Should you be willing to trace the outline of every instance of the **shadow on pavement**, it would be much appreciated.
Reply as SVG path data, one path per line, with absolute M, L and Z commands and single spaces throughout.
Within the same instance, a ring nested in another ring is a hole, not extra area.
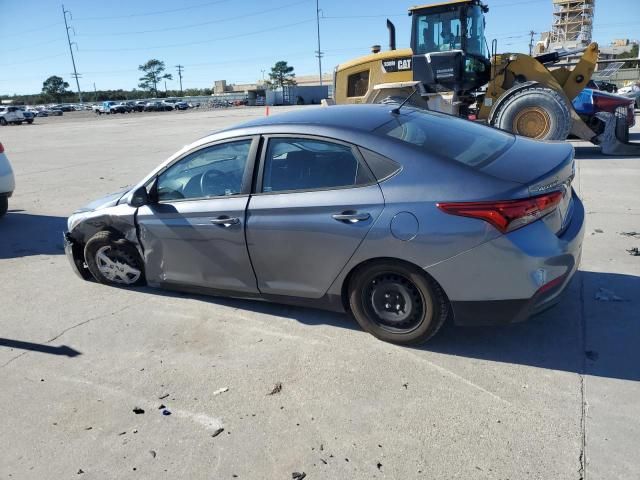
M 0 347 L 7 347 L 13 349 L 18 349 L 38 352 L 56 355 L 60 355 L 70 357 L 75 357 L 83 354 L 82 353 L 72 348 L 65 345 L 55 347 L 48 345 L 21 341 L 3 338 L 0 338 Z
M 595 161 L 600 160 L 614 159 L 638 160 L 638 155 L 633 156 L 611 155 L 605 155 L 601 153 L 600 146 L 575 146 L 575 160 L 593 160 Z M 630 136 L 630 141 L 638 145 L 638 149 L 640 152 L 640 139 L 635 139 Z
M 436 336 L 425 345 L 417 347 L 399 347 L 497 362 L 525 365 L 545 369 L 566 371 L 636 381 L 640 380 L 640 316 L 638 305 L 638 293 L 640 289 L 640 276 L 579 271 L 571 282 L 559 304 L 523 323 L 496 327 L 458 327 L 448 322 Z M 325 325 L 360 330 L 359 326 L 350 316 L 300 307 L 287 306 L 257 301 L 211 297 L 144 288 L 145 293 L 197 299 L 214 305 L 221 305 L 291 319 L 306 325 Z
M 6 216 L 0 219 L 0 259 L 16 258 L 37 255 L 55 255 L 64 253 L 64 249 L 61 236 L 66 229 L 66 218 L 62 217 L 39 215 L 31 215 L 18 210 L 9 210 Z

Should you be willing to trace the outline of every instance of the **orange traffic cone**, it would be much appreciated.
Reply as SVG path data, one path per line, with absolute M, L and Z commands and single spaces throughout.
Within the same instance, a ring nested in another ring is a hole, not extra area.
M 265 116 L 269 116 L 270 110 L 269 111 L 269 107 L 267 104 L 265 112 Z

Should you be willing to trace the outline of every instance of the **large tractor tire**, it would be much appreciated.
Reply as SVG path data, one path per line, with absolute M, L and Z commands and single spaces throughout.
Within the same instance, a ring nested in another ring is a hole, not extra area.
M 565 97 L 553 89 L 540 87 L 532 87 L 518 91 L 506 99 L 494 115 L 492 125 L 500 129 L 538 140 L 567 140 L 571 127 L 571 114 Z

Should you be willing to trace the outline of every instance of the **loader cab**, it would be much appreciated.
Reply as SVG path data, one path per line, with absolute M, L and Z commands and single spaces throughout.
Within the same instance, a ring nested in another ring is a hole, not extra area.
M 455 0 L 444 3 L 414 7 L 409 10 L 412 20 L 411 48 L 413 52 L 413 78 L 422 82 L 428 91 L 453 91 L 460 93 L 474 90 L 487 83 L 490 77 L 490 58 L 484 34 L 485 22 L 484 14 L 489 10 L 480 0 Z

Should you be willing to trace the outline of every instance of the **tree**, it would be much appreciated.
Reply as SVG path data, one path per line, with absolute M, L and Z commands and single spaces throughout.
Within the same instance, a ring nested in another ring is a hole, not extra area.
M 625 58 L 634 59 L 639 59 L 639 44 L 634 44 L 629 52 L 625 52 L 617 56 L 616 59 L 627 59 Z M 621 68 L 631 68 L 633 67 L 638 63 L 630 62 L 626 62 Z
M 270 79 L 267 83 L 272 90 L 280 88 L 284 89 L 286 87 L 296 85 L 295 75 L 293 66 L 288 66 L 287 61 L 278 61 L 271 69 L 269 75 Z
M 153 91 L 156 97 L 158 95 L 157 84 L 162 80 L 172 80 L 172 74 L 162 74 L 165 70 L 165 62 L 155 59 L 151 59 L 143 65 L 139 65 L 139 70 L 146 74 L 139 79 L 140 82 L 138 86 L 143 89 Z
M 69 83 L 63 80 L 63 78 L 54 75 L 46 79 L 43 83 L 42 93 L 46 96 L 53 98 L 57 101 L 61 101 L 63 96 L 71 92 L 65 90 L 69 87 Z

